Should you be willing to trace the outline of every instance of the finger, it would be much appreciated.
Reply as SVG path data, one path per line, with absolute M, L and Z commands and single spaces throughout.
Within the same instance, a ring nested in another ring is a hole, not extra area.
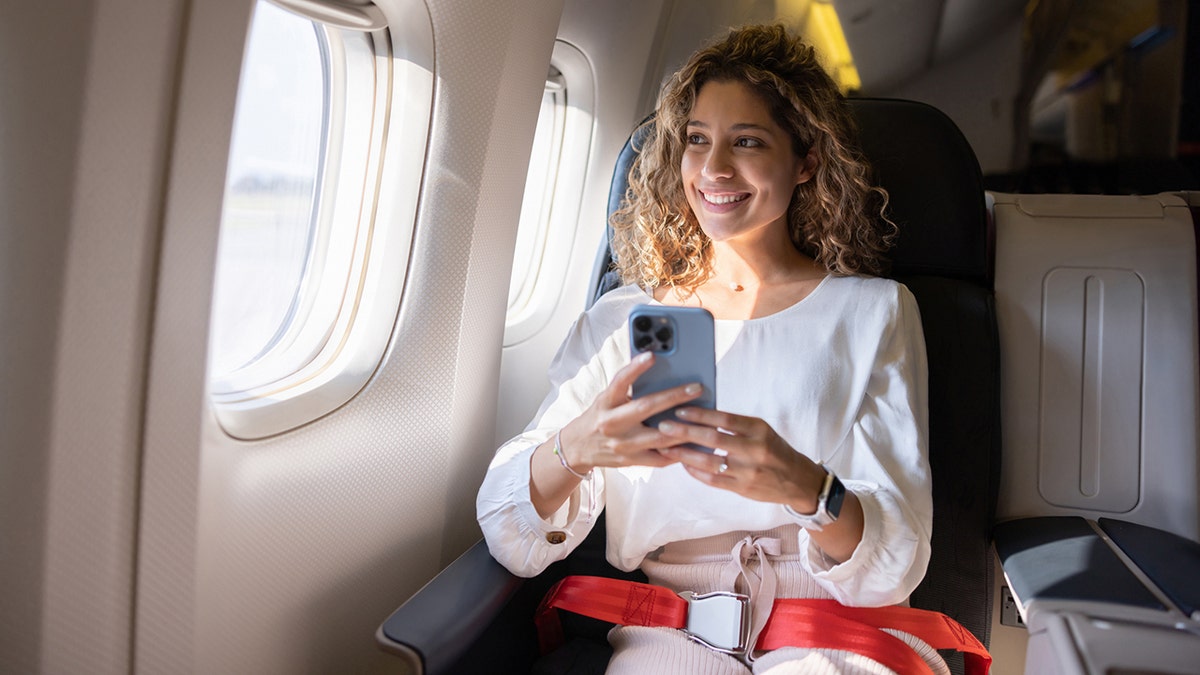
M 667 420 L 658 424 L 658 430 L 672 439 L 674 444 L 687 443 L 692 443 L 705 447 L 714 449 L 715 454 L 722 455 L 727 454 L 728 449 L 741 450 L 746 442 L 745 438 L 722 432 L 718 428 L 689 422 L 676 422 Z
M 777 445 L 778 435 L 769 424 L 760 418 L 740 415 L 691 406 L 686 406 L 676 411 L 676 416 L 687 423 L 701 428 L 713 430 L 699 436 L 701 443 L 710 447 L 724 447 L 734 449 L 747 449 L 760 446 L 770 448 Z
M 665 467 L 679 462 L 667 454 L 663 454 L 661 450 L 650 450 L 638 455 L 635 463 L 640 466 L 648 466 L 658 468 Z
M 704 394 L 704 387 L 698 383 L 690 383 L 638 397 L 631 401 L 626 412 L 635 417 L 640 421 L 662 412 L 687 403 Z
M 759 430 L 759 419 L 701 407 L 689 406 L 679 409 L 676 414 L 679 418 L 691 424 L 724 429 L 730 432 L 741 435 L 750 435 Z
M 724 489 L 734 489 L 736 486 L 736 481 L 730 476 L 729 472 L 721 473 L 706 470 L 692 466 L 684 466 L 687 473 L 697 480 L 708 485 Z
M 714 477 L 728 475 L 731 469 L 728 456 L 698 450 L 684 446 L 675 446 L 659 451 L 665 455 L 675 458 L 686 467 Z
M 654 364 L 654 352 L 643 352 L 631 360 L 631 362 L 617 372 L 600 396 L 609 403 L 609 407 L 615 407 L 629 400 L 628 392 L 633 383 Z
M 623 432 L 620 437 L 610 438 L 604 445 L 604 449 L 596 461 L 609 466 L 615 466 L 645 464 L 649 462 L 656 462 L 662 457 L 656 452 L 657 449 L 675 445 L 676 441 L 654 428 L 643 425 L 638 420 L 633 427 Z

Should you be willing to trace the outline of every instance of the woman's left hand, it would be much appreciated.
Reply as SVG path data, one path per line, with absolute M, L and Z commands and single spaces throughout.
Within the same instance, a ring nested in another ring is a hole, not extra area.
M 683 442 L 719 449 L 712 453 L 676 446 L 658 451 L 667 458 L 679 461 L 692 476 L 706 484 L 731 491 L 753 500 L 785 504 L 798 514 L 815 514 L 826 475 L 825 469 L 801 453 L 795 451 L 765 420 L 695 407 L 685 407 L 676 412 L 682 422 L 669 421 L 659 424 L 659 431 Z M 864 529 L 864 516 L 861 504 L 853 492 L 847 491 L 838 520 L 819 531 L 811 531 L 810 536 L 827 555 L 838 561 L 848 561 L 861 541 Z
M 661 424 L 658 430 L 679 440 L 717 449 L 715 454 L 677 446 L 660 452 L 672 459 L 677 459 L 694 478 L 712 486 L 732 491 L 754 500 L 789 505 L 799 513 L 810 513 L 816 510 L 819 493 L 825 478 L 825 470 L 806 456 L 796 451 L 766 422 L 761 419 L 695 407 L 684 407 L 677 412 L 681 422 L 668 421 Z

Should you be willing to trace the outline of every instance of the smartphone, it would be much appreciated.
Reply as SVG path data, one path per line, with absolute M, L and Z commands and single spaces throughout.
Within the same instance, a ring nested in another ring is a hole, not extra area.
M 628 320 L 631 358 L 650 350 L 656 355 L 654 365 L 634 382 L 632 389 L 634 398 L 696 381 L 705 388 L 701 396 L 685 405 L 716 409 L 716 382 L 714 321 L 711 313 L 702 308 L 646 305 L 639 305 L 631 310 Z M 672 409 L 655 415 L 644 421 L 647 426 L 657 426 L 659 422 L 669 419 L 679 421 Z M 686 446 L 708 452 L 713 450 L 693 443 Z

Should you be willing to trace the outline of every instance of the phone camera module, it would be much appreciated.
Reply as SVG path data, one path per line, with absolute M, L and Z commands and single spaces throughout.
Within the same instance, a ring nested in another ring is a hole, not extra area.
M 639 352 L 650 351 L 660 353 L 666 353 L 673 351 L 673 345 L 675 328 L 672 320 L 668 317 L 655 314 L 643 315 L 631 317 L 631 340 L 633 348 Z

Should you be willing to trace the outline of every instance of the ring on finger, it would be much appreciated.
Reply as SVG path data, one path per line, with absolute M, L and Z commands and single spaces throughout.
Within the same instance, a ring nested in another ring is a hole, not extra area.
M 727 462 L 723 461 L 717 469 L 717 474 L 724 474 L 728 470 L 729 466 Z

